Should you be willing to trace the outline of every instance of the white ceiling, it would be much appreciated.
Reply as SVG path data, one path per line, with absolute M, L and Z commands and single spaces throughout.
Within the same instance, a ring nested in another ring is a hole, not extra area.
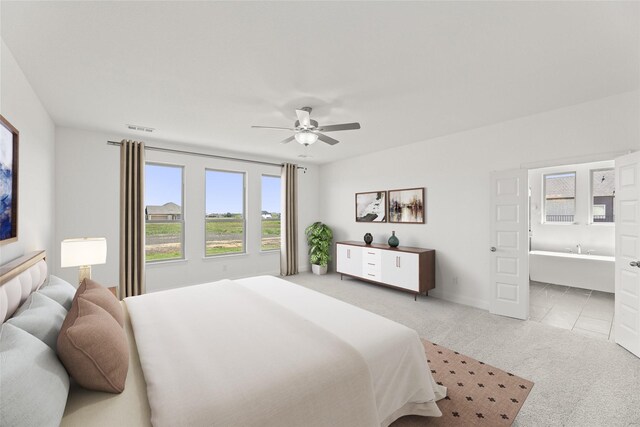
M 330 134 L 342 143 L 331 147 L 319 142 L 310 148 L 311 161 L 322 163 L 469 129 L 637 89 L 640 77 L 640 4 L 636 2 L 192 2 L 1 2 L 1 35 L 57 125 L 124 134 L 128 123 L 157 128 L 154 138 L 295 160 L 304 150 L 298 143 L 279 144 L 287 132 L 251 129 L 249 125 L 290 126 L 295 119 L 295 107 L 313 106 L 312 118 L 324 124 L 360 121 L 363 129 Z M 140 140 L 149 134 L 133 133 Z

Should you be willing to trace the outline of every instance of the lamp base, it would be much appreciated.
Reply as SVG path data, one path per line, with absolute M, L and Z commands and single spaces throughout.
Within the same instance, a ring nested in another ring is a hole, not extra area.
M 79 285 L 82 284 L 82 283 L 85 278 L 87 279 L 91 279 L 91 268 L 90 264 L 85 266 L 80 266 L 79 269 Z

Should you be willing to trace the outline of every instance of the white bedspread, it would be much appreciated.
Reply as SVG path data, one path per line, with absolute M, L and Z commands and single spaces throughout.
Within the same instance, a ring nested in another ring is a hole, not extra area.
M 380 426 L 387 426 L 401 416 L 412 414 L 428 416 L 439 416 L 442 414 L 434 402 L 446 396 L 446 387 L 436 384 L 428 368 L 423 346 L 417 333 L 412 329 L 370 312 L 325 295 L 272 276 L 260 276 L 235 281 L 296 313 L 335 335 L 355 348 L 363 357 L 367 363 L 372 377 Z
M 126 299 L 147 388 L 152 424 L 158 426 L 373 426 L 379 424 L 371 378 L 367 364 L 359 352 L 336 336 L 244 286 L 225 280 L 209 284 L 188 287 Z

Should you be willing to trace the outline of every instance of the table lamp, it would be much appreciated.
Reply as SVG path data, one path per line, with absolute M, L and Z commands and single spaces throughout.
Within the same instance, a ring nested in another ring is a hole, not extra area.
M 91 265 L 106 264 L 106 255 L 107 249 L 106 238 L 78 238 L 76 239 L 66 239 L 61 242 L 61 268 L 79 266 L 79 285 L 86 278 L 91 278 Z

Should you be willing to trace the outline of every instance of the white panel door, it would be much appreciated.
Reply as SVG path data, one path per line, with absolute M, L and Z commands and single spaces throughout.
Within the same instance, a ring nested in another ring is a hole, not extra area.
M 640 356 L 640 151 L 616 159 L 615 164 L 616 173 L 615 214 L 616 253 L 615 272 L 615 336 L 616 342 L 637 356 Z
M 337 254 L 336 259 L 336 268 L 337 272 L 360 277 L 362 276 L 362 248 L 356 246 L 344 245 L 338 244 L 336 250 Z
M 522 319 L 527 319 L 529 314 L 529 277 L 528 254 L 528 175 L 527 170 L 518 169 L 507 171 L 495 172 L 491 174 L 491 194 L 490 201 L 491 207 L 490 230 L 490 282 L 491 290 L 490 313 Z
M 395 286 L 417 292 L 419 291 L 419 255 L 414 253 L 400 252 L 396 251 L 386 250 L 382 252 L 382 282 Z

